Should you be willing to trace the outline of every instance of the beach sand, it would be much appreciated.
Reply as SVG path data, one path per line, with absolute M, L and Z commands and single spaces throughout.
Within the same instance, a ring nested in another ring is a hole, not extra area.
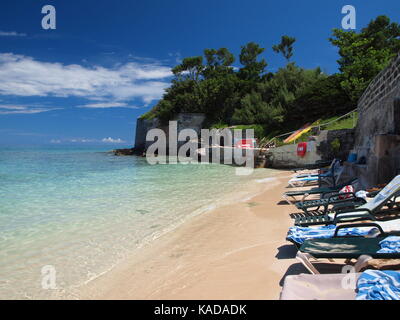
M 135 252 L 127 259 L 108 272 L 85 285 L 80 291 L 79 298 L 86 299 L 278 299 L 285 274 L 296 274 L 307 271 L 295 260 L 296 251 L 293 245 L 285 241 L 287 229 L 294 224 L 289 214 L 297 211 L 282 200 L 282 193 L 286 190 L 287 182 L 293 172 L 281 171 L 267 184 L 259 184 L 263 191 L 251 199 L 221 207 L 191 219 L 172 232 L 168 233 Z

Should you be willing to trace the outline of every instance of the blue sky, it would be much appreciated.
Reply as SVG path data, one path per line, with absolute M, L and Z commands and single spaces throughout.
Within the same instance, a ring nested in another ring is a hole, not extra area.
M 284 65 L 284 60 L 270 49 L 285 34 L 296 37 L 294 60 L 298 65 L 308 68 L 321 67 L 326 73 L 334 73 L 337 69 L 337 51 L 328 41 L 332 28 L 341 28 L 342 6 L 349 4 L 355 6 L 357 13 L 357 29 L 363 27 L 372 19 L 381 14 L 387 14 L 393 21 L 400 22 L 400 2 L 395 0 L 375 1 L 370 0 L 344 1 L 291 0 L 281 1 L 259 0 L 145 0 L 119 0 L 115 1 L 97 0 L 69 1 L 61 0 L 2 0 L 0 6 L 0 144 L 45 144 L 50 143 L 122 145 L 133 145 L 136 118 L 151 108 L 161 96 L 171 79 L 170 69 L 183 57 L 202 54 L 203 49 L 226 47 L 237 55 L 241 46 L 253 40 L 266 49 L 264 56 L 268 63 L 267 71 L 275 71 Z M 48 4 L 55 6 L 57 13 L 57 30 L 42 30 L 42 7 Z

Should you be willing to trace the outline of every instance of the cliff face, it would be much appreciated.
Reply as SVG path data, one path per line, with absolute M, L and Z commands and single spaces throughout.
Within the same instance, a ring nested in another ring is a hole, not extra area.
M 152 142 L 147 142 L 146 139 L 147 132 L 152 129 L 157 128 L 162 129 L 165 133 L 168 140 L 168 126 L 163 126 L 159 120 L 156 118 L 151 120 L 141 119 L 137 119 L 136 133 L 135 140 L 135 154 L 141 154 L 146 151 L 148 147 Z M 179 113 L 174 120 L 177 121 L 177 127 L 178 135 L 181 130 L 186 129 L 194 129 L 199 135 L 206 115 L 198 113 Z

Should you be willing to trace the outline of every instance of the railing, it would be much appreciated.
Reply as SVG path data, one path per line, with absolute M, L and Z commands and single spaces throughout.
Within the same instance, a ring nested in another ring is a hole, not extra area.
M 356 113 L 358 109 L 355 109 L 331 121 L 313 126 L 310 127 L 310 131 L 311 130 L 318 127 L 318 131 L 321 131 L 321 128 L 325 127 L 345 118 L 351 116 L 353 117 L 353 127 L 355 127 L 356 123 Z M 294 133 L 298 131 L 299 130 L 295 130 L 290 132 L 275 136 L 271 139 L 265 142 L 266 141 L 261 141 L 259 144 L 261 148 L 263 148 L 267 147 L 273 143 L 273 142 L 279 138 L 287 137 Z

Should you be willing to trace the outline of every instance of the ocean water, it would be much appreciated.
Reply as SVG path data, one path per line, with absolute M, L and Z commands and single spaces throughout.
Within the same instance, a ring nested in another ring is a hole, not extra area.
M 249 176 L 237 176 L 233 167 L 214 164 L 203 164 L 149 165 L 144 157 L 117 157 L 98 147 L 84 148 L 55 146 L 46 148 L 0 148 L 0 299 L 74 298 L 73 293 L 81 286 L 107 271 L 138 248 L 154 240 L 164 233 L 172 230 L 191 217 L 232 201 L 239 201 L 262 189 L 274 172 L 266 169 L 259 169 Z M 49 269 L 54 272 L 56 289 L 42 289 Z

